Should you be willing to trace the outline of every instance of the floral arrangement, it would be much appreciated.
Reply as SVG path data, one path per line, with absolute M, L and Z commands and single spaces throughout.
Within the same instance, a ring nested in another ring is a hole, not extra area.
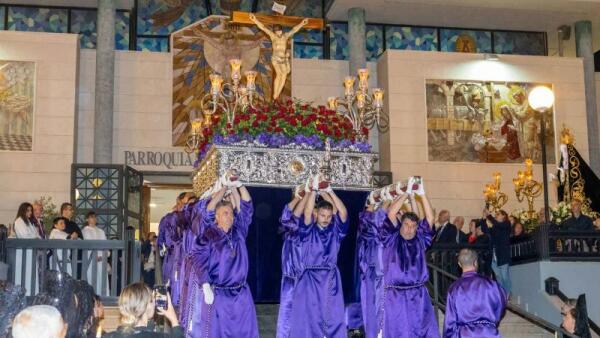
M 363 152 L 369 152 L 371 147 L 368 143 L 358 141 L 360 136 L 368 137 L 368 128 L 363 128 L 361 135 L 357 135 L 348 119 L 323 106 L 316 107 L 297 101 L 289 100 L 285 102 L 275 102 L 262 105 L 254 108 L 250 107 L 246 111 L 237 113 L 232 124 L 228 122 L 226 118 L 220 114 L 213 114 L 210 127 L 203 130 L 204 139 L 199 148 L 198 158 L 194 166 L 198 164 L 205 156 L 211 144 L 300 149 L 320 150 L 325 148 L 325 139 L 330 139 L 332 150 Z
M 550 209 L 551 217 L 551 221 L 555 224 L 559 225 L 563 222 L 568 218 L 571 217 L 571 208 L 570 204 L 563 201 L 561 201 L 555 206 Z
M 54 218 L 58 217 L 59 213 L 58 208 L 54 202 L 51 196 L 40 196 L 39 200 L 43 207 L 43 213 L 42 218 L 44 226 L 46 233 L 48 233 L 52 230 L 53 226 L 53 222 Z
M 529 211 L 522 209 L 517 209 L 517 210 L 512 211 L 511 216 L 515 217 L 523 226 L 527 231 L 528 232 L 530 232 L 536 228 L 539 224 L 539 218 L 537 212 L 532 215 Z

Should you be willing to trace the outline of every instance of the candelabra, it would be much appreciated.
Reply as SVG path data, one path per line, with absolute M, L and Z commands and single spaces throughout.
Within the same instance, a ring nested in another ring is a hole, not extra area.
M 188 153 L 197 152 L 200 144 L 204 140 L 203 130 L 210 127 L 212 123 L 212 119 L 213 111 L 209 109 L 205 109 L 202 114 L 198 111 L 200 104 L 195 101 L 191 104 L 192 108 L 190 111 L 190 121 L 191 129 L 186 141 L 186 144 L 184 150 Z
M 543 189 L 541 183 L 533 179 L 533 172 L 532 168 L 533 162 L 531 159 L 528 159 L 524 162 L 526 167 L 524 171 L 518 171 L 517 177 L 513 179 L 513 181 L 515 188 L 515 193 L 518 201 L 521 202 L 526 198 L 528 205 L 528 213 L 531 219 L 535 218 L 537 214 L 534 208 L 534 199 L 541 195 Z
M 490 206 L 495 210 L 499 210 L 507 203 L 508 199 L 507 195 L 500 191 L 501 185 L 501 174 L 499 172 L 493 173 L 494 183 L 486 184 L 485 188 L 484 193 L 486 204 Z
M 387 132 L 389 128 L 389 118 L 387 114 L 383 109 L 383 99 L 384 91 L 380 88 L 374 88 L 371 95 L 369 92 L 368 83 L 369 73 L 367 69 L 358 69 L 358 88 L 355 89 L 356 78 L 352 76 L 347 76 L 344 80 L 344 87 L 345 89 L 344 98 L 328 97 L 328 108 L 347 118 L 351 121 L 355 133 L 360 140 L 364 141 L 365 137 L 362 132 L 364 127 L 371 129 L 376 125 L 380 132 Z
M 239 59 L 230 59 L 229 64 L 231 71 L 231 82 L 224 82 L 222 75 L 214 73 L 210 75 L 210 91 L 203 96 L 199 103 L 199 108 L 203 113 L 203 118 L 190 116 L 190 122 L 192 127 L 186 143 L 186 152 L 196 151 L 203 139 L 202 130 L 210 126 L 212 115 L 216 113 L 223 113 L 227 120 L 229 126 L 233 126 L 235 118 L 237 113 L 245 111 L 250 107 L 254 107 L 257 102 L 264 101 L 264 99 L 256 90 L 256 82 L 257 72 L 252 70 L 244 72 L 246 82 L 245 85 L 241 84 L 242 77 L 241 72 L 242 61 Z

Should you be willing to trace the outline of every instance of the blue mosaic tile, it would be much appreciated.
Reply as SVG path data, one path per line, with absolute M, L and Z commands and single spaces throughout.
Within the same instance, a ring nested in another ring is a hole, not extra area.
M 304 0 L 302 1 L 296 1 L 294 6 L 286 8 L 285 15 L 292 16 L 310 17 L 319 18 L 323 17 L 322 8 L 322 0 Z M 257 13 L 263 13 L 272 14 L 273 12 L 271 9 L 273 5 L 273 0 L 258 0 L 257 9 Z
M 379 56 L 384 52 L 383 39 L 383 25 L 366 25 L 366 57 L 368 61 L 376 61 Z
M 546 55 L 546 41 L 544 33 L 534 32 L 494 32 L 494 53 L 503 54 L 535 55 Z
M 167 4 L 171 1 L 151 0 L 139 0 L 138 4 L 137 35 L 167 35 L 197 21 L 202 18 L 206 17 L 207 13 L 204 0 L 197 0 L 181 1 L 185 5 L 177 6 L 171 6 Z
M 466 35 L 472 39 L 475 43 L 476 51 L 478 53 L 488 53 L 492 51 L 491 44 L 491 31 L 476 31 L 472 30 L 450 29 L 440 29 L 441 51 L 448 52 L 456 52 L 456 44 L 458 37 L 462 35 Z
M 225 15 L 229 15 L 232 9 L 236 11 L 240 11 L 251 12 L 252 10 L 252 6 L 253 0 L 211 0 L 211 14 Z
M 5 29 L 4 22 L 5 24 L 5 19 L 6 11 L 5 13 L 6 7 L 2 6 L 1 8 L 0 6 L 0 30 L 4 30 Z
M 392 49 L 409 50 L 434 51 L 438 51 L 438 42 L 437 29 L 433 28 L 421 27 L 397 26 L 386 26 L 386 48 Z
M 66 33 L 68 32 L 68 9 L 48 8 L 20 7 L 9 7 L 8 14 L 8 30 L 45 32 Z
M 349 56 L 349 52 L 348 47 L 349 47 L 348 38 L 348 25 L 345 23 L 332 23 L 330 29 L 330 58 L 336 60 L 348 60 Z
M 137 50 L 140 51 L 163 52 L 168 52 L 168 42 L 169 44 L 168 38 L 157 38 L 141 37 L 137 37 Z
M 71 33 L 79 33 L 80 48 L 96 48 L 97 39 L 96 28 L 97 14 L 96 10 L 71 10 Z M 130 12 L 118 11 L 117 10 L 115 20 L 115 49 L 120 50 L 129 50 L 129 24 Z
M 130 12 L 121 11 L 117 11 L 115 19 L 115 50 L 129 50 L 130 24 L 129 26 L 130 20 Z
M 299 42 L 318 43 L 322 43 L 323 41 L 323 31 L 316 29 L 311 29 L 309 30 L 301 30 L 297 33 L 294 36 L 294 42 Z
M 322 46 L 308 45 L 304 45 L 299 43 L 294 45 L 294 58 L 313 59 L 323 59 L 324 54 Z

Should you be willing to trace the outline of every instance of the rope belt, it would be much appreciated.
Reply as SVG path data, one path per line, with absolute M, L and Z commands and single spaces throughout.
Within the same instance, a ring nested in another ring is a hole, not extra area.
M 418 288 L 424 286 L 424 283 L 416 283 L 418 284 L 408 285 L 385 285 L 384 289 L 388 289 L 405 290 Z
M 244 282 L 231 286 L 217 285 L 213 285 L 214 290 L 215 289 L 224 290 L 237 290 L 243 288 L 246 284 L 246 282 Z
M 464 323 L 459 323 L 456 325 L 461 326 L 480 326 L 478 325 L 487 326 L 491 326 L 496 327 L 496 323 L 492 322 L 488 320 L 475 320 L 477 321 L 472 321 Z
M 332 266 L 313 265 L 312 265 L 305 267 L 305 270 L 331 270 L 335 268 Z

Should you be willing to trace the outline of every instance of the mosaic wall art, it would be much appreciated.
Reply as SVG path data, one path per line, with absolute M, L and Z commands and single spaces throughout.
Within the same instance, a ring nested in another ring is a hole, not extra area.
M 287 9 L 286 7 L 285 15 L 291 16 L 312 17 L 319 18 L 323 17 L 322 0 L 287 0 L 286 3 Z M 273 0 L 257 0 L 257 13 L 263 13 L 272 14 Z
M 140 51 L 163 52 L 169 52 L 169 39 L 167 38 L 137 37 L 137 50 Z
M 532 32 L 493 32 L 494 40 L 494 53 L 503 54 L 535 55 L 546 55 L 546 38 L 544 33 Z
M 137 35 L 167 35 L 191 24 L 207 16 L 207 11 L 204 0 L 169 1 L 153 0 L 138 0 Z
M 294 43 L 294 58 L 311 59 L 323 59 L 324 56 L 323 47 L 319 45 L 305 45 L 298 43 Z
M 323 41 L 323 31 L 316 29 L 311 29 L 307 30 L 303 29 L 304 30 L 301 30 L 293 36 L 294 42 L 315 43 L 322 43 Z
M 96 28 L 97 12 L 94 10 L 85 10 L 75 9 L 71 11 L 71 33 L 79 33 L 79 46 L 82 48 L 96 48 L 96 41 L 98 36 L 96 33 Z M 115 49 L 120 50 L 129 50 L 129 20 L 130 12 L 118 11 L 115 17 Z
M 8 30 L 63 33 L 68 33 L 68 9 L 50 8 L 18 7 L 9 7 L 8 14 Z
M 0 113 L 0 151 L 32 151 L 33 134 L 35 87 L 35 63 L 30 61 L 0 61 Z
M 330 26 L 330 58 L 336 60 L 348 60 L 349 56 L 348 31 L 348 25 L 345 23 L 332 23 Z
M 238 11 L 251 12 L 252 8 L 253 0 L 210 0 L 211 8 L 211 14 L 222 15 L 229 15 L 233 11 Z
M 367 61 L 376 61 L 380 55 L 384 53 L 383 36 L 383 25 L 366 25 L 366 55 Z
M 521 163 L 529 157 L 536 163 L 541 163 L 541 155 L 540 130 L 541 116 L 530 108 L 527 100 L 530 89 L 539 84 L 525 83 L 499 83 L 484 81 L 426 80 L 426 97 L 428 144 L 428 157 L 430 161 L 496 163 Z M 553 111 L 545 116 L 548 163 L 554 163 L 554 141 Z
M 6 7 L 0 7 L 0 29 L 3 30 L 5 29 L 5 21 L 6 11 Z
M 440 29 L 441 51 L 446 52 L 457 52 L 480 53 L 489 53 L 492 51 L 491 32 L 489 31 L 463 30 L 459 29 Z
M 222 23 L 220 16 L 212 16 L 172 35 L 173 77 L 172 142 L 174 146 L 184 145 L 190 126 L 190 116 L 199 105 L 201 100 L 210 88 L 210 73 L 220 73 L 226 81 L 230 82 L 230 71 L 228 60 L 238 58 L 242 60 L 241 74 L 248 70 L 256 70 L 258 74 L 256 81 L 256 91 L 266 99 L 270 99 L 272 95 L 273 72 L 270 60 L 271 56 L 271 41 L 263 34 L 257 34 L 257 27 L 242 27 L 235 31 L 229 30 Z M 287 76 L 286 83 L 283 89 L 281 99 L 291 96 L 291 79 L 293 71 Z
M 397 26 L 385 26 L 386 32 L 385 34 L 386 38 L 386 47 L 391 49 L 410 50 L 433 51 L 438 51 L 438 42 L 437 29 L 433 28 L 421 27 Z

